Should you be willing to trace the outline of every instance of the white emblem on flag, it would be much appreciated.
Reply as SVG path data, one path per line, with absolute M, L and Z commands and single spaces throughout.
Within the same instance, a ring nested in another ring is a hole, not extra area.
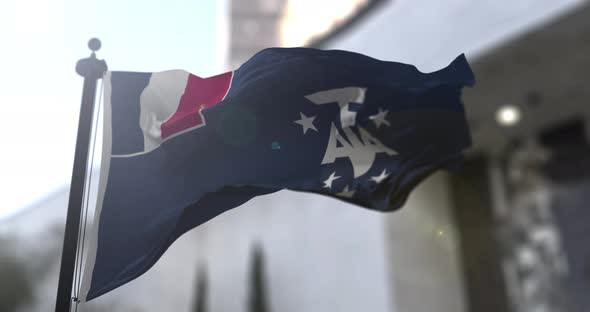
M 368 172 L 373 165 L 377 153 L 385 153 L 388 155 L 395 155 L 398 153 L 386 146 L 373 136 L 366 130 L 358 126 L 360 137 L 353 132 L 352 127 L 356 127 L 356 117 L 357 113 L 353 111 L 349 111 L 349 104 L 352 103 L 364 104 L 366 89 L 357 87 L 346 87 L 348 88 L 335 89 L 318 92 L 305 97 L 316 105 L 333 104 L 338 104 L 340 108 L 341 133 L 333 122 L 331 126 L 329 137 L 322 164 L 329 164 L 334 163 L 337 158 L 348 158 L 352 164 L 355 178 L 359 177 Z M 386 112 L 380 111 L 384 120 Z

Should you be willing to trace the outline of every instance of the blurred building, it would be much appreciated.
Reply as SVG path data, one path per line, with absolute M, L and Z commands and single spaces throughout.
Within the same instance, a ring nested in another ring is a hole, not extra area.
M 319 47 L 323 46 L 332 38 L 354 27 L 388 1 L 384 0 L 328 0 L 322 1 L 302 0 L 298 1 L 288 0 L 257 0 L 245 1 L 223 0 L 223 7 L 229 12 L 227 22 L 230 27 L 223 27 L 229 32 L 221 36 L 229 38 L 227 55 L 230 68 L 236 68 L 257 52 L 266 47 L 292 46 L 304 46 Z
M 277 310 L 404 311 L 580 311 L 588 304 L 579 292 L 588 291 L 590 287 L 572 274 L 572 258 L 581 273 L 590 261 L 588 254 L 580 255 L 579 248 L 571 248 L 568 258 L 568 245 L 579 246 L 582 238 L 568 233 L 587 233 L 580 224 L 568 231 L 572 224 L 563 227 L 564 205 L 571 192 L 577 192 L 577 204 L 570 200 L 570 206 L 580 207 L 582 183 L 577 191 L 565 190 L 551 182 L 551 175 L 562 174 L 573 166 L 557 165 L 555 147 L 543 145 L 548 136 L 563 142 L 577 136 L 567 149 L 577 146 L 577 152 L 568 152 L 584 159 L 586 103 L 590 97 L 583 86 L 588 77 L 588 10 L 586 1 L 522 1 L 517 4 L 505 1 L 472 5 L 458 2 L 410 1 L 357 1 L 353 5 L 334 2 L 321 19 L 329 27 L 305 27 L 316 22 L 314 2 L 300 1 L 231 1 L 229 64 L 233 68 L 264 47 L 301 45 L 357 51 L 378 58 L 416 64 L 422 71 L 433 71 L 445 66 L 458 54 L 466 52 L 472 63 L 478 82 L 477 87 L 465 93 L 467 112 L 474 134 L 474 146 L 463 171 L 457 175 L 437 174 L 417 188 L 402 211 L 391 215 L 375 215 L 371 212 L 350 210 L 348 205 L 323 199 L 282 193 L 267 197 L 264 204 L 230 213 L 207 226 L 215 251 L 208 252 L 205 260 L 216 274 L 218 296 L 232 286 L 244 295 L 248 292 L 220 268 L 237 259 L 248 263 L 247 246 L 261 244 L 269 261 L 270 306 Z M 220 309 L 233 304 L 213 295 L 211 306 Z M 275 4 L 271 24 L 262 16 L 271 2 Z M 336 243 L 325 236 L 338 232 L 337 249 L 326 247 Z M 238 264 L 237 274 L 244 275 L 249 266 Z M 577 178 L 588 174 L 572 171 Z M 321 289 L 318 296 L 309 293 Z
M 502 252 L 502 269 L 511 307 L 515 311 L 586 311 L 590 305 L 590 245 L 582 238 L 590 234 L 590 215 L 585 203 L 590 198 L 586 188 L 590 179 L 588 122 L 590 115 L 590 93 L 585 85 L 590 78 L 590 57 L 590 4 L 581 2 L 571 10 L 559 14 L 536 28 L 518 35 L 480 56 L 473 66 L 479 81 L 478 87 L 466 93 L 465 101 L 478 104 L 468 107 L 475 139 L 486 161 L 494 182 L 489 188 L 497 238 Z
M 84 311 L 382 311 L 396 312 L 441 311 L 584 312 L 590 305 L 590 245 L 585 240 L 589 236 L 590 148 L 588 144 L 589 91 L 585 86 L 590 80 L 590 4 L 580 0 L 532 0 L 467 3 L 463 1 L 407 0 L 386 1 L 220 0 L 219 52 L 228 68 L 234 68 L 264 47 L 305 45 L 330 49 L 348 49 L 381 59 L 412 63 L 425 73 L 445 66 L 458 54 L 466 52 L 479 82 L 463 96 L 475 143 L 463 170 L 457 174 L 437 173 L 419 186 L 401 211 L 390 214 L 373 212 L 320 196 L 285 191 L 257 198 L 206 223 L 179 239 L 153 268 L 140 278 L 80 308 Z M 0 226 L 0 242 L 11 241 L 21 246 L 20 252 L 7 260 L 13 263 L 32 258 L 40 260 L 24 267 L 24 276 L 31 284 L 19 311 L 44 311 L 53 304 L 61 235 L 59 224 L 64 222 L 67 189 L 63 189 Z M 41 237 L 48 243 L 42 249 L 28 247 Z

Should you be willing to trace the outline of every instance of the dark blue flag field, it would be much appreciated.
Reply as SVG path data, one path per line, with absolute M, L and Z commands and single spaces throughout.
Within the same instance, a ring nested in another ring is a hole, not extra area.
M 181 70 L 152 73 L 108 72 L 105 77 L 103 153 L 97 204 L 82 288 L 86 300 L 91 300 L 134 279 L 148 270 L 177 238 L 187 231 L 230 209 L 237 207 L 254 197 L 286 189 L 326 195 L 366 208 L 381 211 L 392 211 L 401 207 L 414 187 L 437 169 L 454 167 L 461 162 L 463 150 L 470 146 L 470 135 L 461 101 L 462 87 L 474 85 L 474 77 L 464 56 L 459 56 L 447 67 L 432 73 L 422 73 L 411 65 L 381 61 L 357 53 L 299 48 L 262 50 L 236 70 L 212 77 L 202 78 Z

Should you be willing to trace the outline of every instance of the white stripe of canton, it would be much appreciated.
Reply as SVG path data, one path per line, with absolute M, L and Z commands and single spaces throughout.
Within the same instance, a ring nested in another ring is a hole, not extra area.
M 199 113 L 202 123 L 193 127 L 180 131 L 164 139 L 161 139 L 161 124 L 169 120 L 172 115 L 171 115 L 165 120 L 156 125 L 146 123 L 145 127 L 141 126 L 144 136 L 144 151 L 136 152 L 136 153 L 112 155 L 113 158 L 128 158 L 147 154 L 159 147 L 163 142 L 188 132 L 202 127 L 206 125 L 206 120 L 200 109 L 198 113 Z M 144 114 L 144 90 L 142 93 L 142 98 L 140 101 L 142 109 L 142 114 L 149 117 L 151 113 L 146 109 Z M 227 90 L 222 99 L 223 101 L 229 92 L 230 89 L 233 82 L 234 74 L 235 73 L 231 72 L 230 82 Z M 148 135 L 151 128 L 154 133 L 158 133 L 159 138 Z M 167 71 L 169 72 L 156 73 L 158 74 L 174 72 L 176 71 Z M 177 107 L 180 100 L 179 96 L 178 100 Z M 151 83 L 152 79 L 151 78 L 148 87 Z M 140 116 L 140 125 L 142 120 Z M 147 103 L 145 106 L 150 107 Z M 186 89 L 186 81 L 185 83 L 185 87 Z

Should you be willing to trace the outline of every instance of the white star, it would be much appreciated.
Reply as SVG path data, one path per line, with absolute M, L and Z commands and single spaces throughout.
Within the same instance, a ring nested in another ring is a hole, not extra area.
M 324 188 L 328 188 L 328 189 L 332 188 L 332 184 L 334 180 L 336 180 L 340 178 L 340 176 L 335 176 L 335 172 L 333 172 L 328 179 L 323 182 L 324 184 Z
M 376 114 L 369 117 L 375 124 L 375 125 L 378 129 L 382 124 L 388 125 L 386 126 L 391 126 L 389 122 L 385 119 L 388 112 L 387 110 L 382 110 L 380 107 L 379 109 L 379 113 Z
M 373 181 L 379 184 L 380 183 L 390 175 L 390 174 L 386 172 L 386 170 L 385 168 L 379 176 L 374 176 L 370 178 Z
M 349 190 L 349 188 L 347 184 L 342 191 L 342 192 L 336 194 L 336 195 L 348 198 L 352 198 L 354 195 L 355 191 L 353 190 Z
M 304 114 L 300 112 L 300 117 L 302 118 L 293 122 L 296 123 L 302 126 L 303 131 L 304 135 L 307 131 L 309 129 L 315 130 L 316 132 L 318 131 L 316 127 L 314 126 L 313 122 L 316 117 L 315 116 L 309 117 L 305 116 Z

